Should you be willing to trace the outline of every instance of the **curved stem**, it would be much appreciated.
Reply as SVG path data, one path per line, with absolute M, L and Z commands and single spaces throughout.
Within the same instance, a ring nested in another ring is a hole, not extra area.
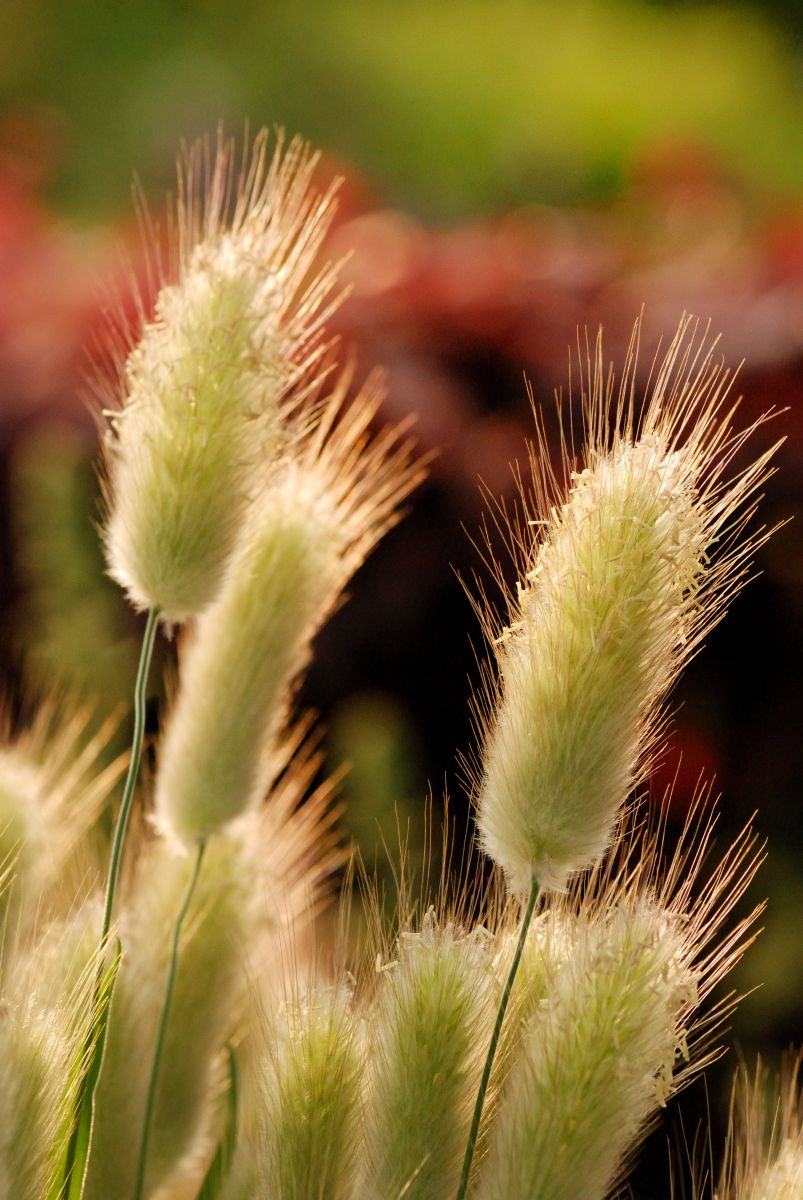
M 82 1125 L 88 1117 L 91 1130 L 91 1111 L 99 1072 L 95 1057 L 98 1052 L 97 1037 L 105 963 L 105 955 L 110 933 L 115 895 L 122 861 L 123 848 L 139 771 L 145 727 L 146 703 L 146 688 L 158 624 L 159 610 L 155 608 L 149 611 L 143 638 L 134 689 L 134 723 L 130 760 L 111 848 L 102 925 L 88 1026 L 82 1053 L 84 1069 L 74 1103 L 74 1119 L 65 1151 L 64 1167 L 58 1194 L 61 1200 L 73 1194 L 76 1186 L 73 1179 L 76 1169 Z M 84 1161 L 88 1155 L 91 1143 L 91 1131 L 82 1154 Z M 85 1160 L 81 1171 L 87 1168 Z
M 476 1146 L 485 1098 L 491 1075 L 494 1060 L 513 986 L 518 970 L 539 891 L 538 880 L 533 876 L 528 900 L 515 952 L 500 1000 L 495 1023 L 486 1058 L 473 1113 L 456 1200 L 465 1200 L 473 1157 Z
M 115 896 L 122 860 L 122 853 L 131 810 L 140 763 L 145 726 L 146 686 L 153 650 L 159 615 L 158 607 L 149 610 L 134 689 L 134 727 L 130 761 L 111 849 L 100 947 L 105 948 L 110 931 Z
M 174 927 L 171 943 L 167 978 L 147 1095 L 134 1194 L 134 1200 L 142 1200 L 148 1149 L 160 1069 L 177 972 L 181 932 L 193 897 L 201 869 L 206 844 L 203 838 L 199 843 L 193 871 L 184 896 Z

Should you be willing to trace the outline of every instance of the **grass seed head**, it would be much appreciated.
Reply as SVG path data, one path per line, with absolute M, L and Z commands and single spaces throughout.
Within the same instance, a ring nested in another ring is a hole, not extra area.
M 598 861 L 610 842 L 618 811 L 631 788 L 644 776 L 665 718 L 662 703 L 678 674 L 741 585 L 753 551 L 765 534 L 739 538 L 767 472 L 769 453 L 728 473 L 728 468 L 752 430 L 734 433 L 726 406 L 730 378 L 694 325 L 685 318 L 666 356 L 657 368 L 643 412 L 636 414 L 633 394 L 634 348 L 627 364 L 618 402 L 604 373 L 599 343 L 583 387 L 586 445 L 576 469 L 566 454 L 566 487 L 551 481 L 544 440 L 533 463 L 536 503 L 526 499 L 524 517 L 513 538 L 520 579 L 505 622 L 485 620 L 496 649 L 499 677 L 481 700 L 483 751 L 478 776 L 478 822 L 482 846 L 504 870 L 512 891 L 524 893 L 534 874 L 542 888 L 563 888 L 569 875 Z
M 317 160 L 300 140 L 269 154 L 267 134 L 262 131 L 237 174 L 233 146 L 220 135 L 214 149 L 202 142 L 188 152 L 179 168 L 178 247 L 171 280 L 161 283 L 153 313 L 122 363 L 119 393 L 111 410 L 106 445 L 108 509 L 104 535 L 110 571 L 138 610 L 158 607 L 167 622 L 180 622 L 204 609 L 216 595 L 256 483 L 254 469 L 279 450 L 283 437 L 281 407 L 318 354 L 323 310 L 334 279 L 330 268 L 313 277 L 311 271 L 329 222 L 332 196 L 316 193 L 312 179 Z

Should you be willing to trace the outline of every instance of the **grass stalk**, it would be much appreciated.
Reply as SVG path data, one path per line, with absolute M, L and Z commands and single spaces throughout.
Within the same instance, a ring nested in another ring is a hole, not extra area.
M 64 1200 L 82 1192 L 86 1163 L 91 1147 L 91 1132 L 86 1138 L 84 1150 L 78 1153 L 87 1112 L 91 1113 L 99 1071 L 93 1059 L 99 1048 L 97 1033 L 101 1016 L 100 1008 L 106 955 L 125 839 L 138 777 L 145 729 L 146 705 L 146 689 L 159 618 L 159 608 L 152 608 L 148 613 L 134 688 L 134 725 L 130 760 L 119 813 L 113 837 L 106 887 L 103 919 L 89 1021 L 83 1050 L 84 1074 L 76 1095 L 74 1119 L 66 1149 L 59 1199 Z M 81 1178 L 77 1191 L 73 1176 L 80 1174 Z
M 485 1098 L 505 1017 L 513 987 L 518 971 L 539 891 L 538 879 L 533 875 L 528 899 L 514 955 L 502 993 L 477 1095 L 467 1142 L 456 1200 L 465 1200 L 468 1186 L 472 1162 L 478 1136 Z
M 180 941 L 183 926 L 192 901 L 200 873 L 206 844 L 202 838 L 198 843 L 194 867 L 173 930 L 165 993 L 155 1047 L 144 1116 L 134 1194 L 134 1200 L 142 1200 L 149 1143 L 159 1077 L 177 972 Z
M 134 728 L 132 740 L 131 756 L 118 818 L 113 837 L 107 880 L 101 940 L 101 949 L 105 950 L 111 926 L 114 902 L 122 861 L 122 854 L 139 771 L 145 728 L 146 688 L 159 617 L 159 608 L 152 608 L 148 613 L 134 690 Z

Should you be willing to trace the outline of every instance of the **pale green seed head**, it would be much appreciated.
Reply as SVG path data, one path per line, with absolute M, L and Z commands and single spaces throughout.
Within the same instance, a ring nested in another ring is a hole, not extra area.
M 332 280 L 330 271 L 309 282 L 309 269 L 326 229 L 328 206 L 310 188 L 314 160 L 302 144 L 293 143 L 283 158 L 280 145 L 269 164 L 264 131 L 256 141 L 250 164 L 234 189 L 232 146 L 220 141 L 209 175 L 204 213 L 194 212 L 204 147 L 191 156 L 180 181 L 182 196 L 177 219 L 183 243 L 177 281 L 161 288 L 152 318 L 125 362 L 122 404 L 113 416 L 106 449 L 110 499 L 105 538 L 110 573 L 127 591 L 135 608 L 159 608 L 166 622 L 179 622 L 203 610 L 216 596 L 257 481 L 254 471 L 277 451 L 282 439 L 280 408 L 292 383 L 297 380 L 319 335 L 318 314 Z
M 347 376 L 317 412 L 317 422 L 293 448 L 251 510 L 218 600 L 199 617 L 181 660 L 181 688 L 162 744 L 156 793 L 156 813 L 164 828 L 187 844 L 213 831 L 263 799 L 271 777 L 271 753 L 287 714 L 294 684 L 307 661 L 312 638 L 352 574 L 382 534 L 396 520 L 398 504 L 418 477 L 409 464 L 409 451 L 391 430 L 366 447 L 365 430 L 379 397 L 365 392 L 344 409 Z
M 521 576 L 505 627 L 488 625 L 495 637 L 499 685 L 487 698 L 483 756 L 478 776 L 478 825 L 483 848 L 504 869 L 511 890 L 525 894 L 534 874 L 542 888 L 561 889 L 571 874 L 598 861 L 610 842 L 618 812 L 629 791 L 644 774 L 664 718 L 660 706 L 680 670 L 738 586 L 756 539 L 733 543 L 750 510 L 750 497 L 766 473 L 767 454 L 723 485 L 722 471 L 747 434 L 734 435 L 721 412 L 728 380 L 708 354 L 688 365 L 691 351 L 703 354 L 684 324 L 657 378 L 654 392 L 639 423 L 622 400 L 616 415 L 599 361 L 587 418 L 588 441 L 582 470 L 570 473 L 568 489 L 559 496 L 534 464 L 541 514 L 527 506 L 527 524 L 513 535 Z M 720 545 L 713 566 L 707 555 L 714 542 Z
M 43 1200 L 57 1170 L 77 1079 L 76 1068 L 86 1027 L 78 1020 L 79 1009 L 83 1016 L 87 997 L 85 960 L 76 962 L 59 929 L 41 943 L 3 947 L 3 993 L 0 1002 L 0 1196 L 23 1200 Z
M 803 1091 L 800 1086 L 803 1057 L 799 1052 L 784 1059 L 779 1081 L 770 1077 L 760 1061 L 750 1079 L 744 1067 L 738 1072 L 734 1086 L 727 1146 L 716 1192 L 717 1200 L 799 1200 L 803 1193 Z
M 799 1137 L 794 1140 L 790 1138 L 781 1145 L 774 1161 L 765 1167 L 755 1179 L 746 1194 L 748 1200 L 799 1200 L 803 1195 L 803 1139 Z
M 8 919 L 7 937 L 13 932 L 23 934 L 36 921 L 59 912 L 67 912 L 86 888 L 86 877 L 96 865 L 86 844 L 88 834 L 119 777 L 122 764 L 120 760 L 104 767 L 98 761 L 107 748 L 114 722 L 108 722 L 93 735 L 90 728 L 92 718 L 89 710 L 70 710 L 69 704 L 44 703 L 29 728 L 21 732 L 13 741 L 0 745 L 0 871 L 7 870 L 10 883 L 0 896 L 0 916 Z
M 45 833 L 41 820 L 43 805 L 43 782 L 41 772 L 13 747 L 0 747 L 0 863 L 12 867 L 17 877 L 16 887 L 21 887 L 29 893 L 38 889 L 29 876 L 37 873 L 37 864 L 41 858 L 42 842 Z M 4 911 L 8 896 L 5 892 L 0 901 Z
M 269 753 L 286 713 L 290 686 L 307 661 L 311 638 L 329 605 L 333 582 L 337 581 L 343 544 L 335 513 L 327 512 L 307 480 L 292 472 L 263 498 L 241 553 L 234 560 L 220 599 L 200 618 L 182 660 L 180 693 L 162 745 L 156 795 L 157 815 L 166 828 L 187 844 L 209 834 L 263 799 L 270 775 Z
M 370 1085 L 367 1093 L 364 1178 L 357 1194 L 363 1200 L 442 1200 L 456 1191 L 475 1096 L 492 1025 L 496 988 L 492 974 L 490 938 L 482 930 L 462 937 L 452 927 L 438 928 L 430 916 L 422 933 L 401 936 L 397 961 L 383 966 L 375 1004 L 368 1015 L 367 1045 L 370 1058 Z
M 346 995 L 320 989 L 302 1000 L 286 1004 L 272 1033 L 270 1050 L 263 1060 L 261 1089 L 262 1111 L 260 1136 L 255 1155 L 258 1166 L 256 1194 L 295 1200 L 346 1200 L 351 1197 L 357 1152 L 362 1064 L 355 1025 Z
M 558 972 L 553 988 L 525 1027 L 488 1139 L 488 1152 L 475 1190 L 478 1200 L 504 1200 L 525 1195 L 535 1200 L 601 1200 L 607 1194 L 642 1125 L 665 1100 L 671 1085 L 675 1057 L 683 1038 L 678 1021 L 695 996 L 695 977 L 687 965 L 683 941 L 670 918 L 647 900 L 636 906 L 612 912 L 606 921 L 577 923 L 573 951 Z
M 55 1017 L 44 1012 L 20 1010 L 4 1006 L 0 1020 L 0 1195 L 19 1200 L 42 1200 L 50 1176 L 50 1160 L 61 1117 L 69 1061 L 68 1050 L 69 1044 L 58 1027 Z

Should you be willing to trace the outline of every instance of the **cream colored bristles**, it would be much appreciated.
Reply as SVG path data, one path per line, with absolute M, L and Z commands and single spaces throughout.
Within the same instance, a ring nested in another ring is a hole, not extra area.
M 496 991 L 491 966 L 490 940 L 483 929 L 464 935 L 450 926 L 440 927 L 430 913 L 420 933 L 406 933 L 399 938 L 398 960 L 382 965 L 375 1002 L 370 1015 L 369 1052 L 372 1064 L 366 1111 L 365 1178 L 357 1193 L 361 1200 L 386 1200 L 390 1197 L 403 1197 L 407 1200 L 440 1200 L 454 1193 L 459 1178 L 462 1156 L 493 1018 Z
M 566 490 L 550 483 L 544 443 L 532 461 L 538 505 L 525 500 L 525 519 L 514 537 L 521 582 L 511 599 L 507 625 L 486 621 L 496 648 L 500 679 L 483 698 L 484 751 L 477 775 L 479 832 L 483 848 L 504 870 L 512 891 L 525 894 L 534 875 L 542 889 L 561 889 L 570 875 L 598 860 L 609 844 L 619 808 L 646 768 L 664 718 L 660 705 L 679 672 L 741 584 L 760 534 L 733 543 L 752 511 L 756 490 L 767 476 L 767 453 L 728 476 L 729 464 L 751 432 L 733 433 L 725 406 L 730 378 L 686 319 L 655 378 L 643 415 L 633 412 L 632 359 L 628 363 L 617 408 L 605 379 L 599 344 L 586 397 L 586 443 L 580 467 L 571 472 Z
M 166 622 L 179 622 L 204 609 L 217 595 L 246 510 L 260 483 L 253 470 L 278 453 L 287 434 L 282 425 L 282 406 L 317 352 L 326 297 L 334 281 L 331 268 L 314 277 L 309 274 L 329 222 L 332 198 L 315 193 L 312 178 L 317 160 L 303 143 L 294 140 L 285 151 L 280 141 L 271 160 L 263 130 L 237 179 L 232 145 L 220 137 L 213 155 L 208 145 L 198 145 L 181 166 L 178 212 L 179 250 L 176 277 L 161 286 L 152 316 L 127 356 L 106 442 L 109 509 L 104 535 L 110 571 L 139 609 L 158 608 Z
M 88 834 L 110 796 L 125 764 L 120 757 L 105 767 L 101 761 L 116 724 L 112 719 L 93 731 L 91 710 L 52 700 L 44 704 L 29 727 L 0 745 L 0 863 L 5 862 L 14 876 L 11 885 L 0 899 L 0 913 L 10 908 L 21 931 L 46 913 L 67 911 L 86 882 L 85 873 L 99 867 L 87 845 Z
M 722 1174 L 716 1194 L 717 1200 L 799 1200 L 803 1195 L 803 1091 L 800 1086 L 803 1057 L 799 1054 L 785 1061 L 781 1076 L 780 1092 L 772 1093 L 767 1071 L 759 1064 L 752 1080 L 743 1068 L 737 1078 L 734 1090 L 728 1141 Z

